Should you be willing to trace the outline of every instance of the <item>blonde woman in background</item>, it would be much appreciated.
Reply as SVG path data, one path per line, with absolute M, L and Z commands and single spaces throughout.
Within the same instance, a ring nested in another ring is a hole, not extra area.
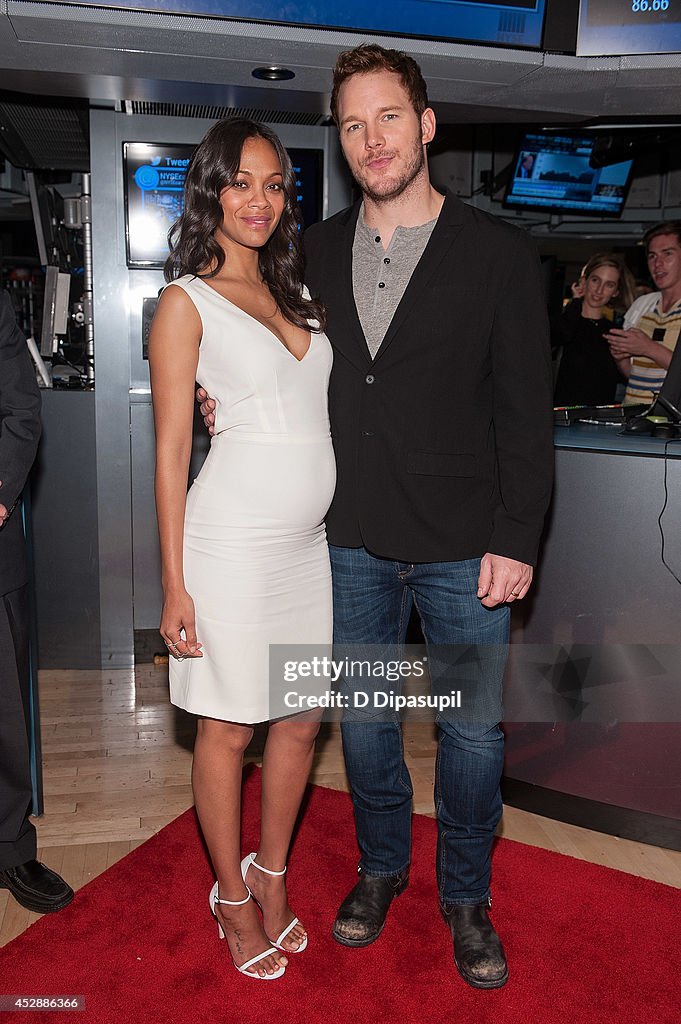
M 617 400 L 618 389 L 627 382 L 612 356 L 608 342 L 605 337 L 620 313 L 629 307 L 635 296 L 635 283 L 632 275 L 618 254 L 607 252 L 593 255 L 584 268 L 579 282 L 573 288 L 573 299 L 552 323 L 552 345 L 554 349 L 563 348 L 557 377 L 554 399 L 555 406 L 578 405 L 591 406 L 611 404 Z

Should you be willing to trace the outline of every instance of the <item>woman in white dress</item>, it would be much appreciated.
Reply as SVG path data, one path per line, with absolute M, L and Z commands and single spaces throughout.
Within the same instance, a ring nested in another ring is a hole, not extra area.
M 260 849 L 241 858 L 240 815 L 242 760 L 256 722 L 272 720 L 268 655 L 270 644 L 330 644 L 332 624 L 330 570 L 323 520 L 336 484 L 327 410 L 327 385 L 333 355 L 323 331 L 324 309 L 303 290 L 295 177 L 280 139 L 264 126 L 241 118 L 214 124 L 196 150 L 187 172 L 184 213 L 171 232 L 171 254 L 165 268 L 167 281 L 152 325 L 149 353 L 157 445 L 156 490 L 164 592 L 161 632 L 170 652 L 171 701 L 198 716 L 192 778 L 196 808 L 217 879 L 208 899 L 222 938 L 226 936 L 235 967 L 246 976 L 270 981 L 282 976 L 290 955 L 305 950 L 307 933 L 288 905 L 284 875 L 291 836 L 311 764 L 318 721 L 307 714 L 271 721 L 263 757 Z M 210 454 L 187 496 L 195 381 L 217 399 L 216 420 Z

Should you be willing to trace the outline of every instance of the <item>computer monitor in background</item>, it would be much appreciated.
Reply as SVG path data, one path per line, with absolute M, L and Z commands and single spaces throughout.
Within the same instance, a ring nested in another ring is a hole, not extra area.
M 168 256 L 167 234 L 171 226 L 182 213 L 185 176 L 194 145 L 169 145 L 127 142 L 123 146 L 125 195 L 125 214 L 127 262 L 129 267 L 161 268 Z
M 128 267 L 155 269 L 163 267 L 169 252 L 167 240 L 168 231 L 183 211 L 184 186 L 187 169 L 195 146 L 191 144 L 156 144 L 126 141 L 123 145 L 125 193 L 126 254 Z M 321 218 L 323 195 L 323 150 L 314 148 L 287 148 L 296 175 L 297 197 L 302 216 L 302 226 L 308 226 Z
M 623 433 L 653 436 L 674 440 L 681 439 L 681 343 L 678 343 L 674 351 L 662 387 L 651 405 L 642 412 L 628 419 Z
M 69 301 L 71 278 L 68 273 L 61 273 L 57 266 L 47 266 L 45 272 L 44 294 L 40 346 L 40 355 L 44 357 L 50 357 L 56 352 L 58 344 L 58 337 L 66 335 L 69 321 Z
M 586 134 L 572 131 L 544 132 L 534 130 L 525 134 L 522 138 L 516 152 L 504 198 L 504 207 L 570 214 L 586 214 L 601 217 L 619 217 L 624 207 L 632 175 L 633 159 L 603 167 L 592 167 L 591 160 L 595 138 Z
M 59 266 L 64 264 L 63 246 L 59 237 L 60 227 L 64 219 L 64 201 L 56 188 L 46 185 L 37 179 L 34 171 L 26 170 L 24 174 L 27 184 L 35 230 L 39 257 L 42 266 Z
M 681 424 L 681 342 L 675 348 L 664 382 L 653 407 L 649 415 L 663 415 L 674 423 Z

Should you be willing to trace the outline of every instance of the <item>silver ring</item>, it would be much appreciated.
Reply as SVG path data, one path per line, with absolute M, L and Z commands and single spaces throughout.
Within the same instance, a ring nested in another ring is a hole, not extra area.
M 180 655 L 179 651 L 175 642 L 169 642 L 165 641 L 168 648 L 172 652 L 174 657 L 179 661 L 184 660 L 185 655 Z

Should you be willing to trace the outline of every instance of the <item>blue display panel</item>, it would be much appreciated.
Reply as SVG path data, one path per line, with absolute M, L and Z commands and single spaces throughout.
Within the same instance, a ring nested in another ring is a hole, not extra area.
M 167 238 L 169 229 L 182 213 L 185 176 L 194 147 L 190 144 L 165 145 L 126 141 L 123 145 L 126 224 L 126 253 L 128 266 L 134 267 L 161 268 L 169 253 Z M 296 174 L 297 196 L 303 219 L 303 225 L 308 226 L 322 218 L 322 191 L 323 151 L 318 149 L 287 148 Z
M 681 52 L 681 0 L 581 0 L 577 47 L 577 56 L 594 56 Z
M 594 138 L 568 132 L 555 133 L 527 133 L 522 140 L 515 157 L 512 175 L 503 201 L 506 207 L 543 210 L 550 212 L 593 214 L 603 217 L 620 217 L 627 196 L 633 164 L 631 160 L 599 168 L 591 168 L 590 161 L 594 142 Z
M 377 0 L 372 4 L 362 0 L 280 0 L 134 0 L 116 0 L 110 5 L 87 0 L 70 0 L 84 6 L 125 8 L 170 13 L 178 13 L 317 27 L 365 30 L 379 33 L 524 47 L 539 49 L 541 42 L 546 0 L 506 0 L 502 3 L 485 0 Z
M 143 143 L 123 143 L 126 217 L 126 241 L 127 261 L 129 266 L 162 266 L 168 255 L 167 235 L 172 223 L 182 214 L 184 182 L 189 161 L 194 147 L 183 145 L 155 145 Z

